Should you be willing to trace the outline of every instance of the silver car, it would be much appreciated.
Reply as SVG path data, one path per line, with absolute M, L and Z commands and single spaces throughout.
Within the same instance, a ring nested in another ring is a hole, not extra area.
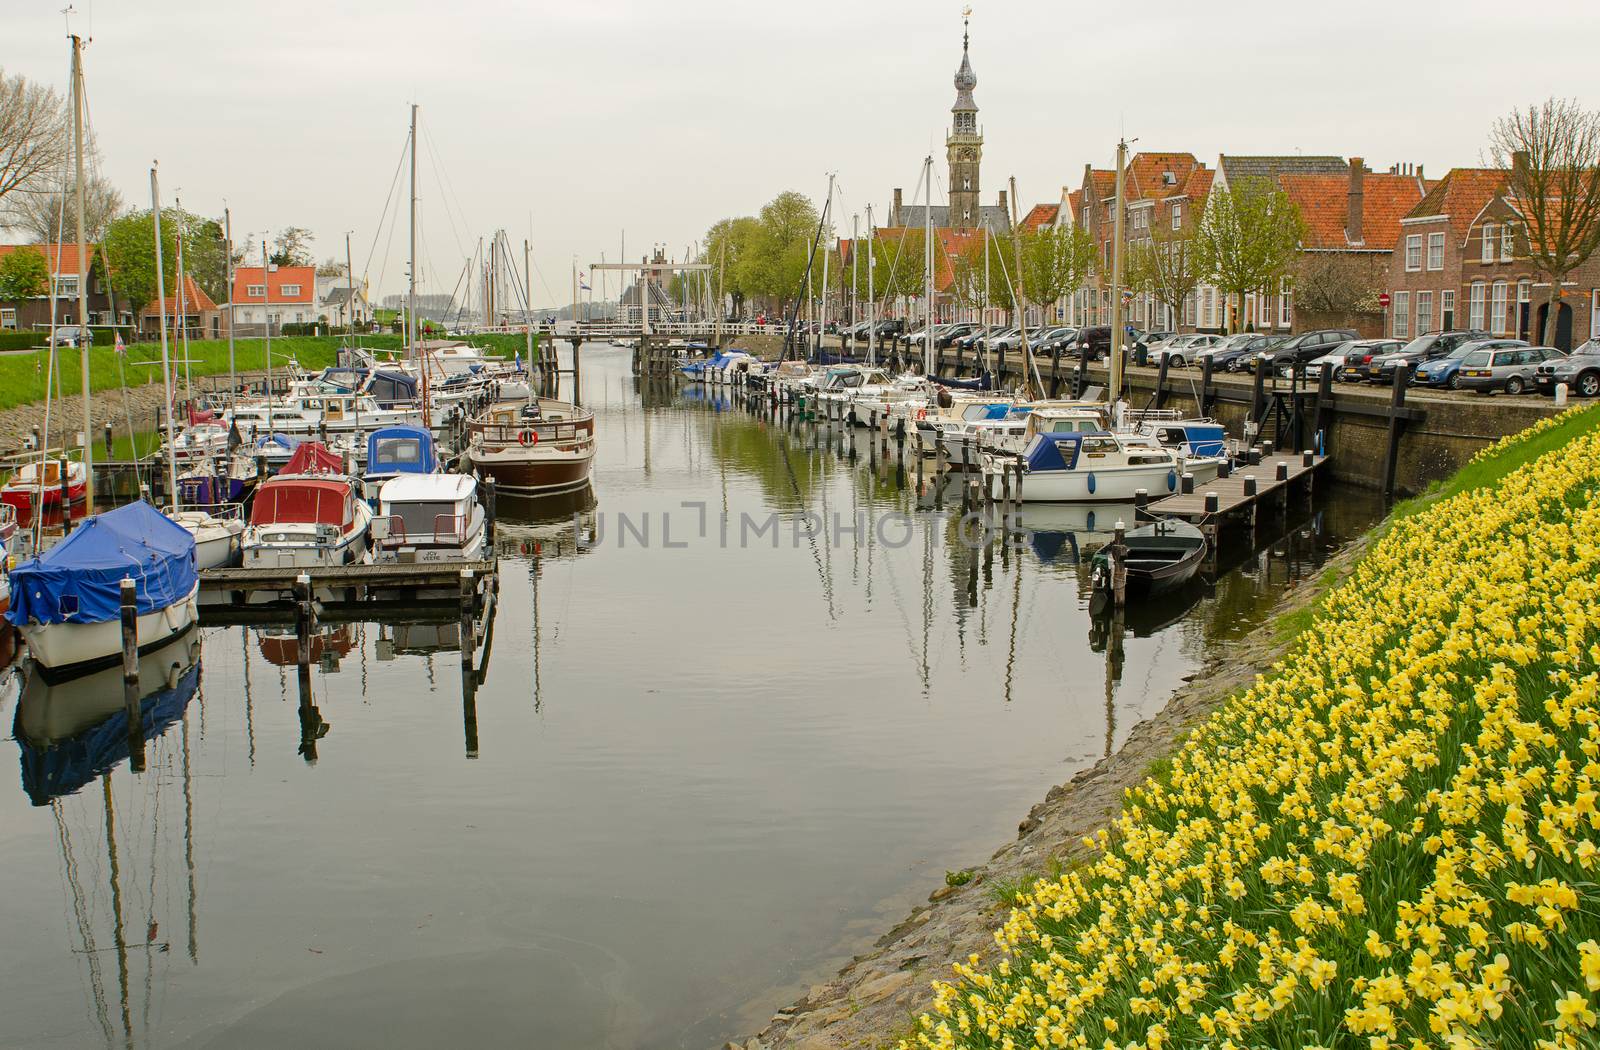
M 1459 389 L 1491 394 L 1501 391 L 1511 394 L 1520 394 L 1533 389 L 1535 372 L 1539 365 L 1565 356 L 1560 350 L 1549 347 L 1513 347 L 1508 348 L 1476 350 L 1463 358 L 1459 370 Z

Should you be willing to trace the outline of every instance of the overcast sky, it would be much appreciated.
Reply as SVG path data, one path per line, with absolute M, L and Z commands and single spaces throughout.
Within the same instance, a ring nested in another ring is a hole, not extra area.
M 522 240 L 534 243 L 536 304 L 567 301 L 571 262 L 616 261 L 623 236 L 632 259 L 659 241 L 676 257 L 719 216 L 752 213 L 779 190 L 796 189 L 822 201 L 828 171 L 838 172 L 840 232 L 872 202 L 880 217 L 896 185 L 911 199 L 923 156 L 934 151 L 939 180 L 961 38 L 961 1 L 817 0 L 811 2 L 590 0 L 559 4 L 525 0 L 272 0 L 77 0 L 76 31 L 94 37 L 85 57 L 90 106 L 106 172 L 132 203 L 148 207 L 148 166 L 159 158 L 165 197 L 180 192 L 188 209 L 217 214 L 229 204 L 238 243 L 250 232 L 301 224 L 315 232 L 317 257 L 344 254 L 344 231 L 352 231 L 356 266 L 383 292 L 403 287 L 406 227 L 378 229 L 404 144 L 409 102 L 421 104 L 420 196 L 425 290 L 450 292 L 477 240 L 505 227 L 520 258 Z M 985 143 L 982 176 L 985 203 L 1015 175 L 1023 203 L 1052 200 L 1090 164 L 1109 166 L 1119 132 L 1143 149 L 1193 152 L 1209 165 L 1221 151 L 1362 155 L 1376 171 L 1396 162 L 1424 163 L 1430 176 L 1480 161 L 1488 123 L 1510 108 L 1555 94 L 1600 106 L 1594 73 L 1600 1 L 1547 0 L 1526 10 L 1484 0 L 1351 0 L 1325 5 L 1283 0 L 1151 1 L 1119 8 L 1044 0 L 974 1 L 972 56 Z M 5 0 L 0 67 L 67 88 L 68 53 L 61 0 Z

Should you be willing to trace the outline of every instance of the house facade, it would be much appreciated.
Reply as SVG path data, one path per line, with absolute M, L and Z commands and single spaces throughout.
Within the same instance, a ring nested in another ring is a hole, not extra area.
M 1527 229 L 1520 202 L 1511 194 L 1509 172 L 1501 169 L 1461 168 L 1451 170 L 1402 221 L 1389 270 L 1387 329 L 1396 338 L 1408 338 L 1450 328 L 1477 328 L 1495 335 L 1544 343 L 1551 282 L 1530 256 Z M 1566 351 L 1589 338 L 1600 338 L 1600 259 L 1593 258 L 1568 275 L 1559 294 L 1555 346 Z
M 235 269 L 231 298 L 233 322 L 239 335 L 260 335 L 269 330 L 274 334 L 280 333 L 283 324 L 305 324 L 317 321 L 320 315 L 315 268 L 311 266 L 269 266 L 264 269 L 260 266 L 243 266 Z
M 175 288 L 174 293 L 159 301 L 154 300 L 143 307 L 139 315 L 138 333 L 143 338 L 159 338 L 164 311 L 169 337 L 180 337 L 186 333 L 190 339 L 218 339 L 226 336 L 221 309 L 194 280 L 191 275 L 185 274 L 181 291 Z
M 15 252 L 34 252 L 43 255 L 49 274 L 50 289 L 46 294 L 22 299 L 0 301 L 0 330 L 42 330 L 50 327 L 53 306 L 56 325 L 70 325 L 78 322 L 78 286 L 80 271 L 77 244 L 0 245 L 0 258 Z M 111 291 L 105 284 L 101 267 L 93 266 L 90 271 L 87 304 L 89 325 L 132 325 L 132 313 L 126 300 L 118 302 L 114 311 Z M 97 260 L 98 245 L 90 244 L 88 248 L 91 264 Z

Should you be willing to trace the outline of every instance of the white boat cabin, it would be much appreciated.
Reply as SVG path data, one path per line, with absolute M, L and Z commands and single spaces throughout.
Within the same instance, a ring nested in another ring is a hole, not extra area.
M 372 525 L 375 560 L 428 562 L 481 559 L 484 549 L 485 513 L 477 498 L 477 480 L 468 474 L 403 474 L 385 482 L 379 492 L 379 512 Z

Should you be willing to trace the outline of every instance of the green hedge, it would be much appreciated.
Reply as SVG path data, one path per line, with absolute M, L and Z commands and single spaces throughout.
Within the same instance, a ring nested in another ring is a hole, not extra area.
M 38 348 L 48 345 L 49 330 L 26 330 L 22 331 L 0 331 L 0 351 Z M 114 344 L 115 330 L 108 328 L 91 327 L 92 345 L 99 346 L 110 346 Z

